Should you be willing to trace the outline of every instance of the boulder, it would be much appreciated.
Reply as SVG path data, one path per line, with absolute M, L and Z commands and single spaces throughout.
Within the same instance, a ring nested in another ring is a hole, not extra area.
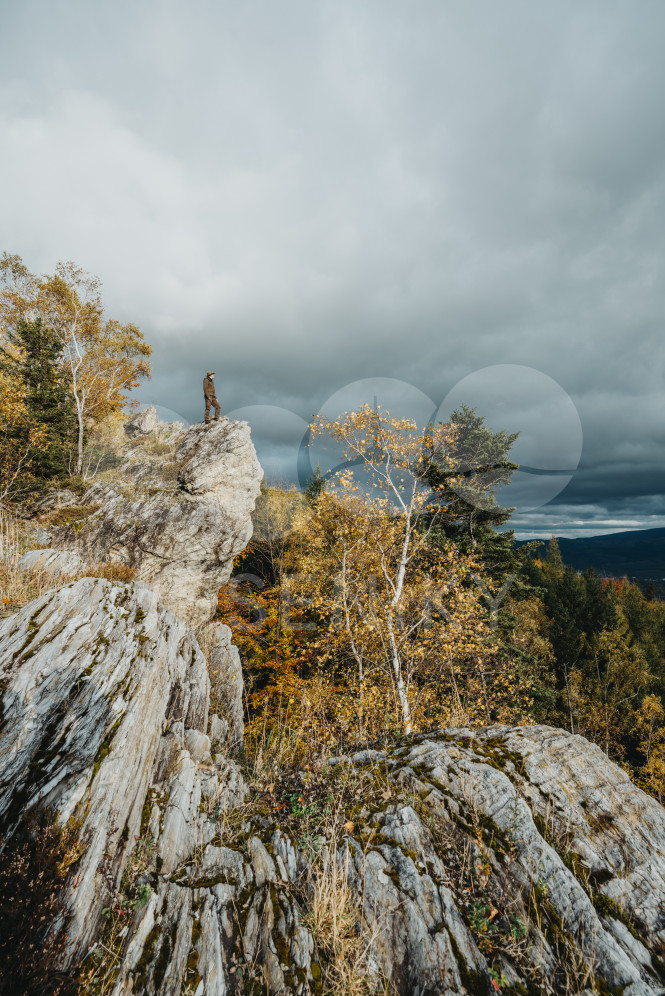
M 54 540 L 59 546 L 80 551 L 97 562 L 122 562 L 135 570 L 137 578 L 156 590 L 162 603 L 195 628 L 208 621 L 216 609 L 218 589 L 230 578 L 234 556 L 243 550 L 252 535 L 251 515 L 263 475 L 246 423 L 223 420 L 209 425 L 195 425 L 183 433 L 178 433 L 171 443 L 161 442 L 153 454 L 139 444 L 128 453 L 115 481 L 100 480 L 92 484 L 80 501 L 79 511 L 89 508 L 89 516 L 53 529 Z
M 83 573 L 85 569 L 85 564 L 82 558 L 74 551 L 57 550 L 49 548 L 29 551 L 20 557 L 19 564 L 20 570 L 40 570 L 47 574 L 54 575 L 72 576 Z
M 154 406 L 149 406 L 135 414 L 125 425 L 124 429 L 127 436 L 132 439 L 141 436 L 146 436 L 153 432 L 159 423 L 159 419 L 156 410 Z

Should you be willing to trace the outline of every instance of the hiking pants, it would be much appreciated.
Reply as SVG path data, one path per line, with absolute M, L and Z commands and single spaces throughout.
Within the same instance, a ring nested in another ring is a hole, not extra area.
M 204 422 L 210 422 L 210 415 L 209 415 L 211 407 L 214 407 L 215 414 L 214 416 L 215 420 L 219 419 L 221 408 L 216 396 L 213 398 L 205 397 L 205 405 Z

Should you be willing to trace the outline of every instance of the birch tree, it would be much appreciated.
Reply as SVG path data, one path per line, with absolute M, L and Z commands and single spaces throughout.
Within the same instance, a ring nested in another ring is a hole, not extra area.
M 41 320 L 45 327 L 51 330 L 62 346 L 62 364 L 70 385 L 76 412 L 78 431 L 75 473 L 82 473 L 85 432 L 90 425 L 120 410 L 126 401 L 126 392 L 150 375 L 149 357 L 151 350 L 136 325 L 105 318 L 99 280 L 71 262 L 58 264 L 53 275 L 36 276 L 29 271 L 19 256 L 5 254 L 0 262 L 4 288 L 0 296 L 0 334 L 6 337 L 7 329 L 22 318 L 27 321 Z
M 452 548 L 433 557 L 427 536 L 444 510 L 441 506 L 424 516 L 431 493 L 426 479 L 428 470 L 426 455 L 435 445 L 442 461 L 453 442 L 454 429 L 443 424 L 423 433 L 412 420 L 392 419 L 389 413 L 367 407 L 332 421 L 317 419 L 311 427 L 313 436 L 326 434 L 342 449 L 345 468 L 332 478 L 306 521 L 309 553 L 302 558 L 300 575 L 302 592 L 327 625 L 326 639 L 330 647 L 344 646 L 356 669 L 361 700 L 367 676 L 378 671 L 388 677 L 393 686 L 404 732 L 413 731 L 415 706 L 424 685 L 445 675 L 453 698 L 460 696 L 456 676 L 460 659 L 471 660 L 481 673 L 486 654 L 491 653 L 487 615 L 480 603 L 480 594 L 470 578 L 480 568 L 475 559 Z

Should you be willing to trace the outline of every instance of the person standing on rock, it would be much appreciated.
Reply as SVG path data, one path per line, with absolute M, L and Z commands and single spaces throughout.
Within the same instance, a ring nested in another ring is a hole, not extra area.
M 214 420 L 219 420 L 220 412 L 220 405 L 216 395 L 214 380 L 215 375 L 213 371 L 208 371 L 203 381 L 203 388 L 205 404 L 204 422 L 208 424 L 211 420 L 209 412 L 212 406 L 215 411 Z

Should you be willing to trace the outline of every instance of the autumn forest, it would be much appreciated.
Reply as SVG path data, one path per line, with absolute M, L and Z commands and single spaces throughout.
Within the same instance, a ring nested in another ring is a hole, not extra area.
M 481 411 L 462 405 L 443 423 L 423 429 L 376 406 L 313 422 L 309 431 L 334 453 L 335 475 L 315 471 L 305 491 L 265 481 L 254 514 L 254 538 L 236 562 L 231 582 L 220 590 L 217 617 L 230 626 L 243 661 L 248 729 L 243 751 L 268 752 L 294 763 L 316 751 L 339 751 L 431 728 L 544 723 L 562 727 L 593 740 L 659 800 L 665 792 L 665 605 L 627 580 L 577 572 L 563 563 L 557 543 L 516 545 L 510 526 L 510 510 L 501 505 L 501 490 L 517 466 L 509 459 L 516 435 L 489 429 Z M 150 348 L 137 328 L 108 318 L 104 313 L 99 282 L 72 264 L 61 264 L 52 275 L 35 277 L 17 256 L 2 259 L 0 491 L 4 522 L 29 523 L 40 495 L 60 487 L 80 492 L 95 475 L 112 472 L 118 464 L 131 388 L 149 375 Z M 17 591 L 3 575 L 3 612 L 15 611 L 33 593 Z

